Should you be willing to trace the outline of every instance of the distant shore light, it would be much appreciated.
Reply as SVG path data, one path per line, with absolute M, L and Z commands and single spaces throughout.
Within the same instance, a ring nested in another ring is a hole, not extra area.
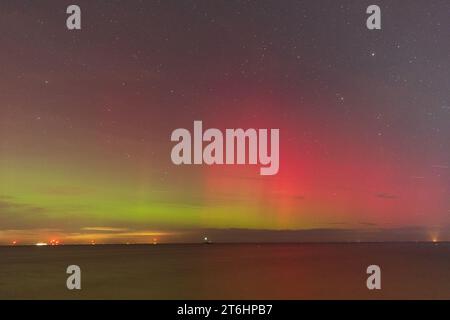
M 38 246 L 47 246 L 47 243 L 41 242 L 39 242 L 34 245 Z

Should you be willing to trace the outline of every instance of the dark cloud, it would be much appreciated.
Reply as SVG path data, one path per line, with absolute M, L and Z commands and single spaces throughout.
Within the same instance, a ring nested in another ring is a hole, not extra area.
M 44 209 L 40 207 L 37 207 L 12 201 L 7 200 L 3 199 L 5 200 L 0 200 L 0 214 L 3 213 L 8 213 L 8 211 L 16 210 L 20 210 L 20 212 L 24 212 L 39 213 L 44 211 Z
M 12 197 L 8 197 L 8 200 L 4 199 L 0 199 L 0 230 L 9 230 L 14 229 L 18 230 L 49 229 L 60 228 L 69 231 L 75 230 L 80 226 L 86 223 L 86 220 L 96 221 L 94 219 L 82 218 L 78 215 L 66 211 L 64 216 L 58 216 L 54 214 L 59 209 L 53 208 L 48 208 L 28 203 L 22 203 Z M 64 210 L 68 210 L 66 206 Z
M 361 225 L 373 227 L 378 226 L 376 223 L 368 222 L 360 222 L 359 224 Z
M 348 242 L 381 241 L 411 241 L 431 241 L 431 234 L 429 229 L 425 227 L 406 227 L 402 228 L 350 229 L 348 228 L 344 229 L 328 228 L 301 230 L 262 230 L 240 229 L 203 229 L 187 231 L 183 232 L 183 239 L 187 239 L 188 242 L 199 242 L 205 235 L 214 242 Z M 450 239 L 450 227 L 443 228 L 439 230 L 440 238 L 445 239 Z
M 0 199 L 0 230 L 11 229 L 36 228 L 36 226 L 40 224 L 38 220 L 38 216 L 44 214 L 46 210 L 44 208 L 36 206 L 20 203 L 12 200 L 12 198 L 7 199 Z
M 17 229 L 23 229 L 34 228 L 38 227 L 41 223 L 39 217 L 45 216 L 45 210 L 44 208 L 26 204 L 16 202 L 9 198 L 8 200 L 4 199 L 0 199 L 0 230 Z
M 386 193 L 379 193 L 376 195 L 378 198 L 389 199 L 397 199 L 398 197 L 397 195 Z

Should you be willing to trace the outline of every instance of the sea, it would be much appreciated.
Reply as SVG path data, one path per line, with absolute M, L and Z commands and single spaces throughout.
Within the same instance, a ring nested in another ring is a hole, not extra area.
M 450 299 L 450 242 L 410 242 L 406 243 L 300 243 L 278 244 L 186 244 L 128 245 L 77 245 L 0 247 L 0 299 L 203 299 L 283 299 L 294 300 L 327 299 Z M 81 290 L 67 288 L 67 268 L 73 264 L 80 268 Z M 378 266 L 380 271 L 380 289 L 368 289 L 367 284 L 368 277 L 367 268 L 373 265 Z

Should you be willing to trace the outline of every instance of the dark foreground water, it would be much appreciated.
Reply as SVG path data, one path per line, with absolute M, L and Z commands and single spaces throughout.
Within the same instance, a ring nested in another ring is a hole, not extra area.
M 415 243 L 389 244 L 274 244 L 148 245 L 70 246 L 46 247 L 0 247 L 0 299 L 201 299 L 419 299 L 450 299 L 450 243 Z M 80 265 L 82 272 L 82 290 L 70 292 L 66 287 L 66 267 L 71 264 Z M 382 273 L 382 290 L 370 292 L 366 287 L 366 267 L 372 264 L 380 265 Z

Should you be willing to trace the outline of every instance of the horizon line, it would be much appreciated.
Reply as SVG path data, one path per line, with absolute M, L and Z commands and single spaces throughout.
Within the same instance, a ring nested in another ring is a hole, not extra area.
M 450 243 L 450 240 L 435 241 L 431 240 L 393 240 L 385 241 L 381 240 L 377 241 L 373 240 L 374 241 L 300 241 L 262 242 L 244 242 L 246 241 L 238 242 L 174 242 L 152 243 L 151 242 L 145 243 L 141 242 L 131 243 L 94 243 L 96 244 L 88 243 L 70 243 L 53 245 L 51 244 L 29 243 L 25 244 L 0 244 L 0 247 L 47 247 L 70 246 L 88 246 L 92 247 L 97 246 L 110 246 L 114 245 L 129 246 L 146 245 L 150 246 L 165 245 L 211 245 L 215 244 L 236 245 L 250 244 L 259 245 L 266 245 L 297 244 L 299 245 L 304 244 L 376 244 L 399 243 L 397 244 L 406 243 L 425 243 L 429 244 Z

